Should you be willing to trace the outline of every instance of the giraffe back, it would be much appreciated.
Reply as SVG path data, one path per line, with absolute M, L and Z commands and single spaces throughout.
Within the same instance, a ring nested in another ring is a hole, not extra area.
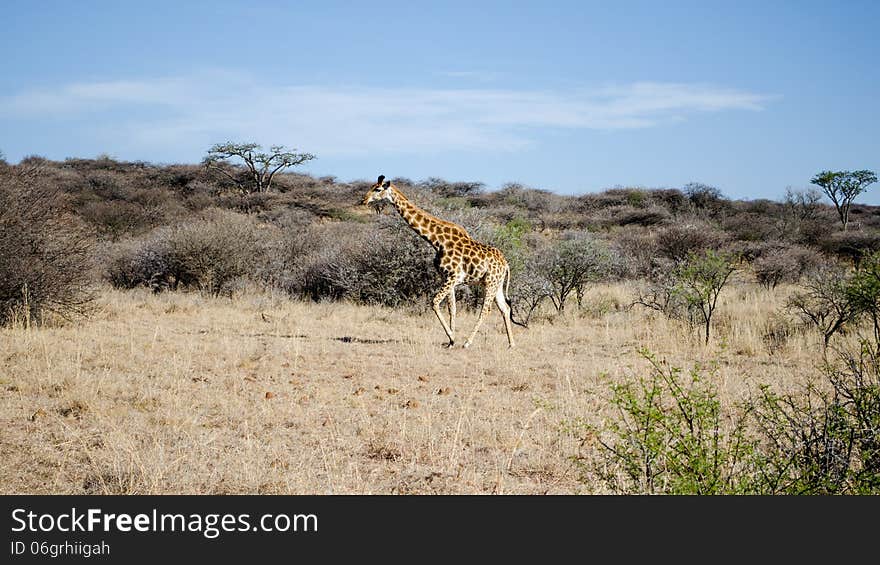
M 438 253 L 437 262 L 438 268 L 445 274 L 457 277 L 461 282 L 470 283 L 490 283 L 502 279 L 508 266 L 507 262 L 503 254 L 499 249 L 469 238 L 453 239 L 451 244 L 443 247 Z

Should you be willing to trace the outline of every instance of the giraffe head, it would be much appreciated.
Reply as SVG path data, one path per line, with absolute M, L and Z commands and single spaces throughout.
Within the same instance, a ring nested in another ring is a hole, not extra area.
M 364 197 L 363 204 L 366 205 L 383 200 L 393 201 L 392 200 L 391 180 L 386 181 L 384 175 L 379 175 L 377 182 L 372 186 Z

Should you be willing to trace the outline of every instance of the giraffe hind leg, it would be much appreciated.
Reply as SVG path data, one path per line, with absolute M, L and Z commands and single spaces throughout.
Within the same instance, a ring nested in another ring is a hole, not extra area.
M 487 312 L 491 307 L 491 301 L 493 296 L 497 293 L 498 283 L 494 283 L 486 288 L 486 292 L 482 304 L 477 321 L 470 335 L 464 344 L 464 348 L 468 348 L 471 344 Z
M 510 348 L 514 348 L 514 342 L 512 334 L 512 330 L 511 309 L 507 302 L 504 292 L 503 286 L 499 285 L 498 289 L 495 296 L 495 300 L 498 307 L 501 312 L 504 322 Z

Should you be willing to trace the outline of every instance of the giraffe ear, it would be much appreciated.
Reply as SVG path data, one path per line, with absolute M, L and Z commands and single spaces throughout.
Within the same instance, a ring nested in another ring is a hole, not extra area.
M 385 181 L 383 185 L 381 185 L 385 188 L 388 188 L 390 186 L 391 182 L 392 181 Z
M 377 184 L 382 184 L 385 178 L 385 176 L 383 175 L 379 175 L 378 177 Z

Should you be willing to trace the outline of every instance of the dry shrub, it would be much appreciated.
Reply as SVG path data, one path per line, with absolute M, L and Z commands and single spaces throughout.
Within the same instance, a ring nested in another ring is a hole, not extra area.
M 120 248 L 109 264 L 106 276 L 111 283 L 119 287 L 149 286 L 154 289 L 186 287 L 195 288 L 215 296 L 230 292 L 237 280 L 256 272 L 272 240 L 277 236 L 275 229 L 265 224 L 258 224 L 254 218 L 226 211 L 212 209 L 207 211 L 197 220 L 159 229 L 142 241 Z
M 176 281 L 170 276 L 169 255 L 166 237 L 166 230 L 162 229 L 145 239 L 129 240 L 119 243 L 110 250 L 106 263 L 104 278 L 116 288 L 130 289 L 142 286 L 150 287 L 157 293 L 173 283 L 176 289 Z
M 254 272 L 264 253 L 266 240 L 271 239 L 274 234 L 269 226 L 258 224 L 255 219 L 238 214 L 218 211 L 211 211 L 199 221 L 177 225 L 168 232 L 168 261 L 171 271 L 176 274 L 179 281 L 214 295 L 228 292 L 237 280 Z
M 582 303 L 583 295 L 589 283 L 611 279 L 618 271 L 619 259 L 606 243 L 587 232 L 572 231 L 563 233 L 556 241 L 546 241 L 535 248 L 527 263 L 543 279 L 551 301 L 558 312 L 564 312 L 567 299 L 573 292 L 580 307 Z
M 616 234 L 613 240 L 614 246 L 621 259 L 622 274 L 624 278 L 648 278 L 658 266 L 657 260 L 658 248 L 656 232 L 646 230 L 626 229 Z
M 728 235 L 713 230 L 709 225 L 694 223 L 691 224 L 677 225 L 670 226 L 658 231 L 657 238 L 658 251 L 667 258 L 677 262 L 685 260 L 690 253 L 698 253 L 710 249 L 718 249 L 724 246 Z
M 294 296 L 319 300 L 326 297 L 330 298 L 331 287 L 323 283 L 318 276 L 321 266 L 341 262 L 340 254 L 344 246 L 351 242 L 359 242 L 359 237 L 344 237 L 349 229 L 362 230 L 362 226 L 350 226 L 344 223 L 314 224 L 295 214 L 288 214 L 281 220 L 279 237 L 272 241 L 259 272 L 260 279 L 268 286 L 281 289 Z
M 616 188 L 597 193 L 586 194 L 578 197 L 578 208 L 584 212 L 592 212 L 606 208 L 616 207 L 628 205 L 636 205 L 640 203 L 643 198 L 643 192 L 626 189 L 618 189 Z M 634 195 L 634 192 L 641 194 Z
M 722 221 L 722 228 L 736 240 L 751 241 L 765 241 L 769 239 L 775 239 L 780 235 L 782 230 L 779 222 L 774 215 L 765 213 L 746 212 L 742 213 L 732 213 Z
M 271 218 L 270 222 L 275 228 L 276 236 L 265 240 L 266 248 L 262 261 L 257 270 L 257 278 L 269 287 L 291 290 L 294 286 L 301 267 L 309 254 L 316 252 L 317 241 L 312 232 L 320 227 L 313 224 L 315 216 L 306 210 L 294 208 L 285 210 L 278 215 Z
M 652 201 L 656 204 L 665 208 L 674 215 L 690 211 L 692 206 L 689 200 L 682 191 L 675 189 L 656 189 L 648 191 Z
M 566 198 L 546 190 L 530 188 L 517 183 L 507 183 L 499 190 L 491 194 L 487 200 L 489 205 L 496 206 L 512 206 L 516 208 L 528 210 L 533 213 L 553 213 L 564 209 Z
M 121 163 L 108 159 L 94 161 L 76 160 L 66 160 L 63 169 L 48 169 L 47 175 L 57 180 L 59 187 L 69 194 L 71 207 L 103 237 L 115 241 L 125 235 L 136 235 L 170 222 L 175 218 L 186 214 L 190 208 L 186 204 L 181 194 L 155 181 L 165 178 L 155 170 L 142 164 Z
M 753 266 L 757 282 L 766 288 L 771 289 L 782 283 L 797 283 L 804 275 L 817 269 L 823 261 L 822 256 L 814 250 L 800 246 L 778 244 L 770 249 L 765 248 L 753 262 Z
M 288 271 L 280 275 L 283 286 L 289 293 L 314 300 L 333 299 L 349 300 L 362 303 L 394 306 L 429 296 L 439 288 L 439 276 L 433 264 L 434 250 L 407 227 L 389 219 L 370 226 L 335 223 L 313 226 L 303 236 L 303 243 L 298 257 L 286 265 Z
M 638 207 L 627 205 L 611 208 L 600 215 L 601 219 L 601 223 L 607 226 L 624 226 L 633 225 L 650 226 L 663 224 L 672 219 L 672 215 L 664 208 L 658 206 Z
M 66 209 L 61 191 L 41 180 L 38 170 L 21 167 L 5 167 L 0 174 L 0 323 L 6 324 L 16 317 L 38 321 L 45 312 L 53 312 L 67 318 L 84 313 L 92 299 L 90 290 L 91 274 L 91 241 L 82 225 Z
M 820 246 L 824 252 L 836 255 L 837 257 L 850 261 L 857 266 L 864 257 L 880 250 L 880 233 L 873 231 L 847 231 L 834 233 L 820 242 Z
M 713 217 L 719 216 L 731 208 L 731 204 L 725 197 L 719 188 L 709 185 L 697 182 L 692 182 L 685 185 L 682 190 L 693 206 L 699 213 Z
M 88 222 L 97 227 L 101 235 L 113 241 L 117 240 L 124 234 L 136 232 L 140 229 L 150 227 L 153 219 L 151 214 L 141 206 L 134 203 L 121 200 L 110 201 L 106 200 L 98 200 L 86 203 L 80 209 L 81 216 Z
M 419 187 L 432 191 L 441 196 L 446 197 L 454 197 L 475 196 L 480 194 L 485 187 L 484 183 L 478 182 L 450 182 L 440 178 L 435 177 L 431 177 L 419 183 Z
M 292 209 L 270 223 L 260 223 L 254 216 L 213 209 L 196 221 L 156 230 L 144 239 L 124 242 L 116 246 L 109 260 L 105 276 L 115 287 L 128 288 L 146 286 L 158 291 L 166 289 L 193 288 L 215 295 L 229 292 L 240 279 L 248 278 L 298 297 L 314 300 L 350 300 L 358 303 L 397 305 L 431 295 L 439 286 L 439 278 L 433 263 L 434 249 L 395 218 L 385 218 L 372 225 L 349 222 L 314 223 L 312 214 Z
M 511 301 L 514 318 L 528 325 L 543 302 L 551 297 L 554 289 L 541 271 L 536 261 L 528 261 L 517 275 L 511 277 L 508 297 Z
M 762 335 L 762 340 L 767 350 L 768 354 L 772 355 L 784 349 L 790 339 L 795 336 L 802 335 L 808 328 L 799 320 L 791 316 L 786 311 L 781 311 L 773 313 L 767 320 Z
M 261 192 L 245 193 L 228 191 L 218 195 L 216 199 L 217 205 L 223 208 L 244 213 L 257 213 L 264 212 L 270 209 L 278 198 L 277 194 Z
M 760 242 L 754 241 L 735 241 L 731 242 L 726 246 L 726 250 L 735 253 L 745 262 L 752 263 L 762 256 L 775 251 L 779 248 L 786 246 L 786 243 L 776 240 L 772 241 L 764 241 Z
M 803 321 L 807 325 L 812 326 L 822 334 L 825 347 L 827 347 L 832 336 L 837 333 L 843 333 L 857 318 L 859 313 L 846 291 L 852 281 L 852 272 L 843 265 L 828 262 L 819 265 L 817 269 L 807 277 L 803 284 L 803 290 L 790 296 L 786 303 L 786 308 Z
M 469 233 L 471 237 L 479 241 L 489 244 L 494 244 L 493 238 L 495 237 L 498 225 L 492 221 L 492 217 L 487 209 L 472 208 L 445 211 L 442 215 L 443 219 L 453 222 L 463 227 Z M 504 214 L 505 220 L 498 220 L 498 223 L 505 224 L 512 221 L 520 221 L 522 216 L 516 215 L 516 210 L 511 208 L 508 214 Z M 401 222 L 399 225 L 405 228 Z

